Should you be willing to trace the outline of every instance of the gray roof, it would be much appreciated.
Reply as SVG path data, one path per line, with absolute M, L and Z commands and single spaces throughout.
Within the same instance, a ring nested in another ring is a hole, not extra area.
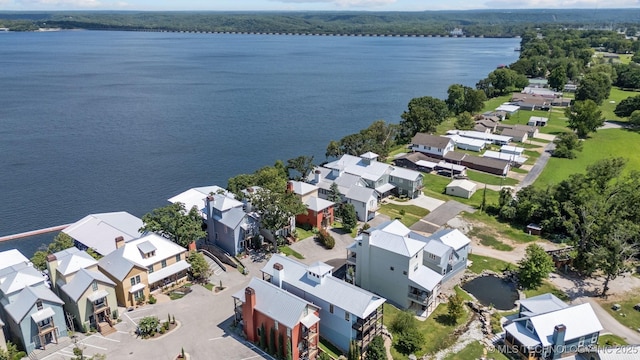
M 532 313 L 536 315 L 558 310 L 563 309 L 570 306 L 549 292 L 544 294 L 525 299 L 520 300 L 520 306 L 525 308 Z
M 424 248 L 424 251 L 442 258 L 443 257 L 452 249 L 450 247 L 438 241 L 429 241 Z
M 342 170 L 346 173 L 353 174 L 368 180 L 375 181 L 379 179 L 390 170 L 390 166 L 391 165 L 373 160 L 366 159 L 346 154 L 339 159 L 324 165 L 324 167 L 338 170 Z
M 354 200 L 365 203 L 369 201 L 371 197 L 376 197 L 374 189 L 364 187 L 360 186 L 354 186 L 349 189 L 347 193 L 345 194 L 346 198 Z
M 425 290 L 432 292 L 434 292 L 434 290 L 441 282 L 444 277 L 426 266 L 420 265 L 416 271 L 410 272 L 409 276 L 409 280 L 413 286 L 416 286 Z
M 469 155 L 464 158 L 464 161 L 468 163 L 486 167 L 496 169 L 504 170 L 508 166 L 508 162 L 503 160 L 486 157 L 482 157 L 478 156 Z
M 503 129 L 501 134 L 504 136 L 507 136 L 516 138 L 521 138 L 529 133 L 525 130 L 521 130 L 505 128 L 506 129 Z
M 26 287 L 39 284 L 44 284 L 45 280 L 44 276 L 37 270 L 29 264 L 21 263 L 0 270 L 0 290 L 3 294 L 7 295 L 23 289 Z
M 64 302 L 57 296 L 50 289 L 43 285 L 37 286 L 29 286 L 24 288 L 17 296 L 13 302 L 4 307 L 5 311 L 9 314 L 16 323 L 20 323 L 37 302 L 39 300 L 45 301 L 51 303 L 62 305 Z
M 0 270 L 7 267 L 22 263 L 27 263 L 31 262 L 18 250 L 14 249 L 4 251 L 0 252 Z
M 407 169 L 399 167 L 394 167 L 390 175 L 398 178 L 405 179 L 412 181 L 415 181 L 419 179 L 422 175 L 420 172 Z
M 231 208 L 223 213 L 220 219 L 218 219 L 219 222 L 232 229 L 237 228 L 242 221 L 246 215 L 242 208 Z
M 117 280 L 122 281 L 135 265 L 135 264 L 127 259 L 123 255 L 125 247 L 121 247 L 104 257 L 99 260 L 98 265 L 101 269 L 105 271 L 111 275 Z
M 466 157 L 468 154 L 460 152 L 454 151 L 448 151 L 443 157 L 444 159 L 454 161 L 461 161 L 466 158 Z
M 80 269 L 71 280 L 69 283 L 63 285 L 60 289 L 64 292 L 76 303 L 94 281 L 101 282 L 108 285 L 115 286 L 114 282 L 110 280 L 107 276 L 98 271 L 91 271 L 84 269 Z
M 471 240 L 463 233 L 457 229 L 442 229 L 431 235 L 428 239 L 435 239 L 452 248 L 455 250 L 458 250 L 470 244 Z
M 57 267 L 57 271 L 64 275 L 67 275 L 75 272 L 82 268 L 86 268 L 97 264 L 99 262 L 96 260 L 87 253 L 85 251 L 81 251 L 75 247 L 72 247 L 61 251 L 54 254 L 58 262 Z
M 149 241 L 145 241 L 138 244 L 137 247 L 143 254 L 147 254 L 157 250 L 157 248 Z
M 294 328 L 309 312 L 307 309 L 311 308 L 314 312 L 318 307 L 266 281 L 253 277 L 247 287 L 251 288 L 255 291 L 256 301 L 255 309 L 290 329 Z M 245 288 L 234 294 L 233 297 L 245 302 Z
M 289 181 L 294 193 L 300 195 L 305 195 L 311 192 L 317 191 L 318 187 L 316 186 L 305 182 L 299 181 Z
M 412 138 L 411 143 L 417 145 L 429 146 L 442 149 L 446 148 L 452 140 L 448 138 L 439 136 L 432 135 L 425 133 L 416 133 L 416 135 Z
M 272 256 L 268 263 L 263 267 L 262 272 L 266 273 L 273 276 L 274 272 L 273 265 L 279 262 L 283 267 L 284 276 L 283 280 L 292 286 L 304 292 L 312 295 L 361 318 L 365 318 L 385 302 L 385 299 L 365 290 L 345 282 L 330 275 L 324 277 L 321 284 L 315 282 L 307 278 L 307 265 L 281 255 L 277 254 Z
M 414 152 L 395 158 L 398 159 L 406 159 L 410 161 L 415 163 L 420 160 L 434 162 L 439 162 L 440 160 L 429 156 L 423 153 L 419 152 Z
M 115 244 L 115 237 L 122 236 L 126 242 L 140 237 L 145 233 L 138 230 L 143 226 L 142 220 L 126 212 L 114 212 L 110 213 L 91 214 L 71 225 L 62 231 L 70 236 L 77 241 L 94 250 L 102 255 L 106 255 L 116 249 Z
M 308 209 L 318 212 L 328 208 L 334 205 L 334 203 L 333 202 L 312 196 L 305 201 L 305 205 L 306 205 Z

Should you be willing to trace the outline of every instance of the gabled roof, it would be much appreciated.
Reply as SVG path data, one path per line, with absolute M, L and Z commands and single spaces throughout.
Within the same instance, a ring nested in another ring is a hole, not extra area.
M 293 192 L 298 195 L 305 195 L 314 191 L 318 190 L 318 187 L 311 184 L 299 181 L 289 181 L 289 184 L 291 184 Z
M 255 309 L 288 328 L 292 329 L 306 317 L 320 308 L 266 281 L 253 277 L 247 287 L 253 289 L 255 293 L 255 301 L 256 299 Z M 232 296 L 244 303 L 246 301 L 245 288 L 244 288 Z
M 205 206 L 205 200 L 208 195 L 213 194 L 217 194 L 221 192 L 228 193 L 225 189 L 215 185 L 210 186 L 198 187 L 189 189 L 167 200 L 172 203 L 177 203 L 179 202 L 185 205 L 185 209 L 188 211 L 195 206 L 201 213 Z
M 20 263 L 0 270 L 0 291 L 6 295 L 12 294 L 27 287 L 34 285 L 43 284 L 45 283 L 45 278 L 39 271 L 29 264 Z
M 390 175 L 395 177 L 412 181 L 415 181 L 419 179 L 422 175 L 420 172 L 403 168 L 399 167 L 393 167 L 393 169 L 390 174 Z
M 415 151 L 417 152 L 412 152 L 401 156 L 396 158 L 396 160 L 399 159 L 406 159 L 412 162 L 416 163 L 419 161 L 425 161 L 434 162 L 436 163 L 440 161 L 439 159 L 436 159 L 425 154 L 421 152 Z
M 461 144 L 471 146 L 484 147 L 487 143 L 483 140 L 468 138 L 463 137 L 458 135 L 447 135 L 445 136 L 451 139 L 457 144 Z
M 467 191 L 473 191 L 477 188 L 477 184 L 471 181 L 463 179 L 457 179 L 452 181 L 446 186 L 447 188 L 454 187 L 458 187 L 463 189 Z
M 416 271 L 410 272 L 409 276 L 409 280 L 412 285 L 423 289 L 428 291 L 433 292 L 436 286 L 442 282 L 443 276 L 434 271 L 426 266 L 420 265 Z
M 39 300 L 61 305 L 64 303 L 61 299 L 56 296 L 50 289 L 43 285 L 38 286 L 29 286 L 24 288 L 17 296 L 14 301 L 4 307 L 5 311 L 9 314 L 16 323 L 20 323 L 37 302 Z
M 502 145 L 500 149 L 500 152 L 516 153 L 520 153 L 524 152 L 525 149 L 521 147 L 512 146 L 508 145 Z
M 425 133 L 417 133 L 412 139 L 410 144 L 428 146 L 432 147 L 442 149 L 446 148 L 452 140 L 448 138 L 439 136 L 432 135 Z
M 57 264 L 57 271 L 66 276 L 75 272 L 81 269 L 95 265 L 99 262 L 84 251 L 81 251 L 75 247 L 72 247 L 53 254 L 56 258 Z
M 514 320 L 515 321 L 504 328 L 526 346 L 530 347 L 540 345 L 545 346 L 552 346 L 554 328 L 557 324 L 566 326 L 565 340 L 568 341 L 601 331 L 603 328 L 589 303 L 582 304 L 530 317 L 525 317 Z M 533 331 L 526 328 L 526 321 L 530 321 L 533 327 Z
M 520 300 L 520 306 L 525 308 L 534 315 L 537 315 L 549 312 L 564 309 L 570 306 L 549 292 L 547 293 L 532 297 Z
M 468 154 L 456 151 L 449 151 L 442 157 L 447 160 L 454 161 L 458 162 L 463 160 L 464 159 L 468 156 L 471 156 Z
M 377 247 L 398 254 L 408 257 L 412 257 L 425 247 L 427 238 L 412 232 L 398 220 L 395 220 L 390 223 L 384 223 L 380 226 L 369 230 L 369 245 Z
M 213 196 L 214 201 L 213 204 L 214 209 L 224 212 L 229 210 L 233 208 L 241 208 L 245 205 L 239 201 L 222 194 L 217 194 Z
M 433 234 L 428 238 L 432 239 L 436 239 L 457 251 L 458 250 L 470 244 L 471 240 L 465 235 L 457 229 L 443 229 Z
M 17 264 L 24 263 L 30 263 L 29 259 L 26 258 L 19 250 L 15 249 L 12 249 L 0 252 L 0 270 Z
M 313 211 L 318 212 L 328 208 L 334 205 L 334 203 L 330 201 L 319 198 L 318 198 L 314 196 L 309 198 L 305 201 L 305 206 L 306 204 L 307 208 Z
M 273 276 L 274 272 L 273 265 L 277 263 L 283 265 L 283 281 L 300 290 L 305 293 L 310 294 L 361 318 L 365 318 L 385 302 L 387 300 L 370 292 L 329 275 L 325 276 L 321 284 L 307 279 L 308 266 L 292 259 L 275 253 L 270 259 L 268 263 L 263 267 L 262 272 Z
M 346 192 L 345 197 L 349 199 L 355 200 L 363 203 L 367 203 L 372 197 L 376 197 L 374 189 L 364 187 L 360 186 L 353 186 Z
M 390 171 L 390 165 L 373 160 L 366 160 L 360 157 L 345 154 L 339 159 L 324 165 L 324 167 L 337 170 L 341 170 L 347 173 L 355 175 L 371 181 L 376 181 L 382 177 L 386 173 Z
M 134 262 L 130 261 L 123 256 L 124 252 L 124 247 L 122 247 L 101 258 L 98 263 L 100 269 L 108 273 L 112 276 L 119 281 L 122 281 L 125 277 L 131 270 L 135 266 L 144 269 L 143 265 L 135 264 Z
M 91 214 L 71 225 L 62 231 L 84 245 L 95 250 L 98 254 L 105 255 L 116 249 L 115 242 L 115 238 L 121 236 L 127 241 L 138 238 L 145 234 L 138 230 L 144 226 L 142 220 L 126 212 L 113 212 L 109 213 Z
M 438 241 L 429 241 L 424 247 L 424 251 L 430 254 L 432 254 L 441 258 L 445 256 L 451 249 L 452 248 Z
M 498 155 L 500 158 L 495 158 L 491 157 L 492 154 L 501 154 L 494 151 L 487 150 L 482 156 L 477 156 L 469 155 L 463 160 L 468 163 L 490 168 L 503 170 L 509 165 L 508 160 L 502 159 L 502 157 L 507 155 L 511 159 L 512 155 L 509 155 L 505 153 L 502 155 Z M 517 160 L 517 158 L 514 159 Z
M 507 162 L 511 161 L 521 164 L 527 160 L 525 157 L 513 154 L 506 153 L 487 150 L 483 155 L 480 159 L 483 159 L 497 161 L 499 161 L 503 164 L 496 163 L 490 167 L 503 168 L 509 163 Z
M 110 280 L 107 276 L 98 271 L 92 271 L 84 269 L 80 269 L 69 283 L 65 284 L 60 289 L 67 294 L 72 301 L 77 302 L 93 282 L 97 281 L 108 285 L 115 286 L 114 282 Z
M 521 138 L 526 135 L 528 134 L 528 132 L 524 130 L 520 130 L 514 129 L 504 128 L 506 129 L 503 129 L 501 134 L 504 136 L 508 136 L 514 138 Z
M 234 207 L 224 212 L 221 217 L 217 219 L 219 222 L 232 229 L 236 229 L 240 225 L 242 221 L 247 215 L 241 207 Z
M 156 263 L 164 259 L 167 259 L 186 251 L 186 249 L 167 239 L 157 234 L 153 233 L 127 243 L 120 249 L 124 249 L 122 256 L 132 262 L 146 268 L 148 266 Z M 139 250 L 138 245 L 143 243 L 148 243 L 156 248 L 155 255 L 147 258 L 143 257 L 144 253 Z

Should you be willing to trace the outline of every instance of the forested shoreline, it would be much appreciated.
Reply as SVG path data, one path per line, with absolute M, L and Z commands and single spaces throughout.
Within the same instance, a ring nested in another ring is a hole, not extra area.
M 600 9 L 596 11 L 584 9 L 550 9 L 544 10 L 488 10 L 401 12 L 118 12 L 112 11 L 76 12 L 0 12 L 0 28 L 7 28 L 13 31 L 34 31 L 40 28 L 81 29 L 94 30 L 221 32 L 315 34 L 324 35 L 371 35 L 444 36 L 457 35 L 480 37 L 516 37 L 528 30 L 541 28 L 606 29 L 622 29 L 634 35 L 638 28 L 637 20 L 640 16 L 640 9 Z

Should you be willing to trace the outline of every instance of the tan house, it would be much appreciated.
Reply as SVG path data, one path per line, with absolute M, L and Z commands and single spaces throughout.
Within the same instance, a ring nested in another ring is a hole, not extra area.
M 80 331 L 86 331 L 93 327 L 104 335 L 114 332 L 114 321 L 117 317 L 117 304 L 115 292 L 115 283 L 98 270 L 98 261 L 85 252 L 73 247 L 47 256 L 47 266 L 52 284 L 59 297 L 64 301 L 64 308 L 67 316 L 71 315 L 76 329 Z
M 132 241 L 127 242 L 121 237 L 116 238 L 116 250 L 103 258 L 98 263 L 100 270 L 104 273 L 116 284 L 115 288 L 118 305 L 126 307 L 131 307 L 147 299 L 150 293 L 169 285 L 182 282 L 187 280 L 187 270 L 191 267 L 186 261 L 187 253 L 186 249 L 165 238 L 153 233 Z

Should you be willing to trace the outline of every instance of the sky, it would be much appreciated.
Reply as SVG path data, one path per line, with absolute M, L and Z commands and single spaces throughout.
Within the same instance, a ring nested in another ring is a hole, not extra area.
M 23 11 L 38 10 L 139 10 L 160 11 L 164 10 L 193 11 L 201 10 L 206 11 L 312 11 L 316 10 L 335 11 L 345 10 L 364 11 L 410 11 L 443 10 L 491 9 L 544 8 L 583 8 L 590 9 L 613 8 L 640 8 L 640 0 L 0 0 L 0 10 L 19 10 Z

